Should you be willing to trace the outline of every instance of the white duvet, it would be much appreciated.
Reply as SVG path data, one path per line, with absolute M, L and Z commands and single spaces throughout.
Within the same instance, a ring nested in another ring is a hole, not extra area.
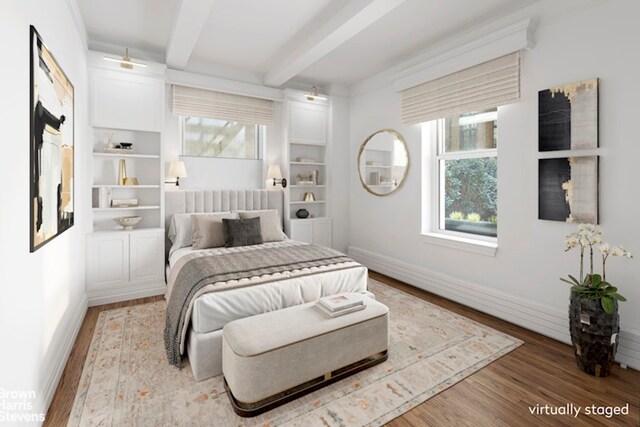
M 191 326 L 195 332 L 206 333 L 221 329 L 227 322 L 312 301 L 324 296 L 344 292 L 364 292 L 367 287 L 367 268 L 355 262 L 348 262 L 317 268 L 296 270 L 268 276 L 269 282 L 252 286 L 207 293 L 196 298 L 191 315 Z M 195 250 L 190 247 L 178 249 L 172 253 L 169 259 L 169 268 L 173 267 L 178 260 L 187 254 L 197 252 L 210 255 L 244 251 L 267 247 L 290 246 L 304 244 L 291 240 L 245 247 Z M 239 283 L 258 283 L 268 277 L 243 278 Z

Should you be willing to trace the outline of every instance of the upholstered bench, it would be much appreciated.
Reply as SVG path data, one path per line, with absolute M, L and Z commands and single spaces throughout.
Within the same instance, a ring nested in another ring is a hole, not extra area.
M 363 295 L 365 309 L 333 318 L 323 313 L 314 302 L 233 321 L 224 326 L 222 341 L 222 365 L 226 388 L 236 414 L 243 416 L 254 416 L 349 375 L 386 360 L 388 344 L 388 307 L 368 297 Z

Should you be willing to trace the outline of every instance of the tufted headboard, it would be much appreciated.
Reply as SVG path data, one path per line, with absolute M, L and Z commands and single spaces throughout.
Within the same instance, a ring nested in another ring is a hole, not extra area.
M 165 256 L 167 256 L 171 244 L 167 236 L 171 219 L 174 214 L 183 213 L 197 213 L 220 212 L 235 210 L 253 210 L 274 209 L 278 210 L 281 220 L 284 221 L 284 195 L 282 190 L 275 190 L 258 189 L 254 190 L 192 190 L 170 191 L 165 192 Z

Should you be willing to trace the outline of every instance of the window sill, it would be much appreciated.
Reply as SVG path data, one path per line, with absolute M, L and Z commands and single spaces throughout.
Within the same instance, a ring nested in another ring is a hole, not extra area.
M 498 247 L 497 243 L 472 239 L 430 232 L 432 233 L 424 233 L 421 235 L 423 243 L 436 245 L 449 248 L 482 255 L 491 257 L 495 257 Z

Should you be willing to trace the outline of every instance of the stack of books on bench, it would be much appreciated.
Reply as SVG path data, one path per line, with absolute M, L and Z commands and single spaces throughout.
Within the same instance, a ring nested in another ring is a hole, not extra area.
M 331 317 L 336 317 L 364 309 L 366 307 L 363 302 L 363 297 L 361 294 L 351 293 L 345 293 L 330 296 L 319 299 L 316 303 L 316 307 L 326 314 Z

